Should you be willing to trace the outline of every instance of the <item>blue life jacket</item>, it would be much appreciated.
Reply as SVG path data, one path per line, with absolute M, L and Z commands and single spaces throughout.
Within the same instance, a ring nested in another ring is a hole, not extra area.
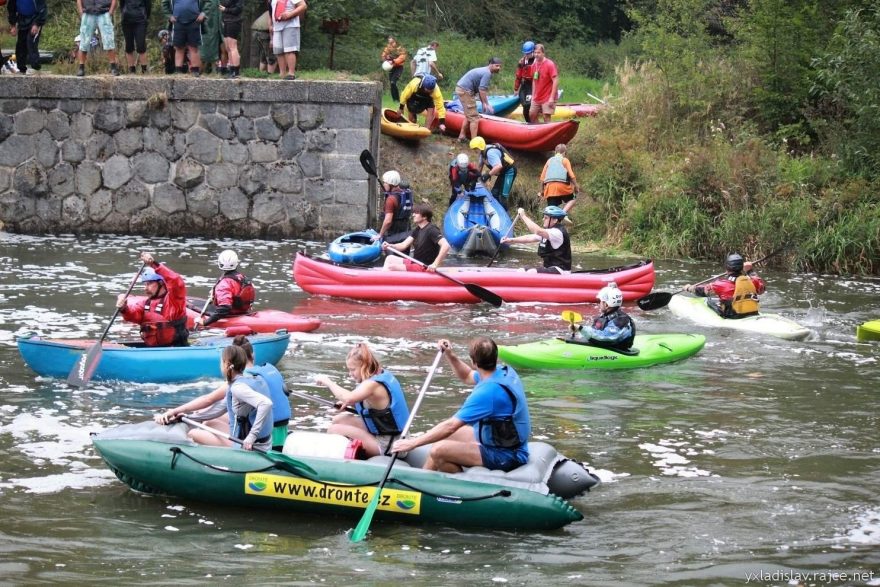
M 475 391 L 488 385 L 504 391 L 511 401 L 512 407 L 510 414 L 485 418 L 479 421 L 477 430 L 480 443 L 488 447 L 512 449 L 520 447 L 526 444 L 530 435 L 530 419 L 523 385 L 516 371 L 510 366 L 497 367 L 491 378 L 481 381 L 474 387 Z
M 362 401 L 354 405 L 357 412 L 362 418 L 367 429 L 374 435 L 389 435 L 396 436 L 400 434 L 409 417 L 409 410 L 401 387 L 395 376 L 387 370 L 383 370 L 382 372 L 369 378 L 384 386 L 390 397 L 389 406 L 381 410 L 365 407 Z
M 226 404 L 230 430 L 230 436 L 242 440 L 247 437 L 255 421 L 256 413 L 256 409 L 252 409 L 249 413 L 247 417 L 238 418 L 233 409 L 233 397 L 231 389 L 232 383 L 228 385 L 226 396 Z M 271 395 L 268 387 L 263 380 L 252 377 L 247 377 L 239 376 L 233 382 L 241 382 L 245 384 L 253 390 L 265 396 L 271 400 Z M 258 442 L 267 442 L 271 437 L 273 425 L 273 418 L 269 417 L 265 421 L 261 430 L 257 433 L 256 437 Z
M 267 363 L 246 369 L 245 373 L 257 376 L 264 380 L 269 390 L 269 396 L 273 403 L 273 421 L 274 426 L 286 426 L 289 422 L 291 414 L 290 404 L 285 382 L 281 373 L 274 365 Z
M 568 172 L 563 163 L 564 158 L 561 154 L 557 154 L 549 159 L 545 178 L 543 183 L 545 184 L 553 182 L 558 182 L 567 184 L 571 183 Z

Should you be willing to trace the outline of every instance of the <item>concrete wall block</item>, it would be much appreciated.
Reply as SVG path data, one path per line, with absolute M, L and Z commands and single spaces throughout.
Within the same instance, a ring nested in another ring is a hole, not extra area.
M 326 153 L 334 152 L 336 149 L 336 141 L 337 131 L 334 129 L 321 128 L 310 131 L 306 133 L 306 148 L 310 151 L 316 151 Z
M 27 109 L 18 113 L 14 118 L 14 129 L 17 134 L 24 135 L 30 135 L 38 133 L 45 127 L 46 121 L 46 112 L 31 109 Z
M 218 103 L 216 111 L 217 113 L 226 117 L 231 120 L 242 115 L 242 104 L 237 101 L 231 101 L 229 102 Z
M 128 182 L 132 176 L 131 164 L 129 158 L 122 155 L 113 155 L 104 163 L 102 171 L 102 181 L 104 186 L 111 190 L 116 190 Z
M 70 163 L 64 162 L 49 169 L 48 179 L 50 190 L 53 194 L 61 196 L 66 196 L 74 193 L 76 188 L 76 177 L 74 168 Z
M 189 158 L 184 158 L 176 163 L 174 175 L 174 183 L 184 189 L 192 189 L 199 185 L 204 181 L 205 173 L 204 167 L 198 162 Z
M 178 212 L 182 212 L 186 210 L 186 199 L 183 191 L 173 184 L 169 183 L 163 183 L 154 187 L 152 201 L 154 206 L 163 213 L 170 214 Z
M 229 163 L 217 163 L 207 167 L 206 176 L 207 184 L 215 188 L 227 188 L 232 187 L 238 184 L 239 166 Z
M 205 220 L 209 219 L 218 214 L 219 210 L 218 197 L 218 193 L 215 189 L 203 184 L 195 189 L 186 193 L 187 209 L 190 213 L 200 217 Z
M 211 164 L 219 161 L 220 146 L 222 141 L 206 130 L 202 128 L 194 128 L 187 133 L 186 141 L 187 151 L 192 158 L 204 164 Z
M 147 208 L 150 203 L 150 195 L 147 187 L 136 179 L 133 179 L 117 190 L 114 195 L 116 212 L 129 216 L 140 210 Z
M 123 129 L 114 135 L 117 152 L 127 156 L 131 156 L 144 149 L 143 128 L 132 127 Z
M 145 152 L 137 155 L 131 160 L 133 169 L 136 176 L 142 181 L 149 184 L 156 184 L 166 182 L 170 180 L 170 170 L 171 166 L 168 160 L 159 154 L 152 152 Z
M 221 190 L 218 195 L 219 207 L 220 212 L 223 216 L 232 221 L 241 221 L 247 219 L 250 206 L 250 200 L 246 194 L 241 191 L 237 186 L 232 188 Z
M 174 133 L 149 127 L 143 130 L 144 146 L 144 150 L 156 152 L 170 162 L 177 161 L 184 154 L 186 146 L 186 135 L 183 133 Z
M 222 162 L 230 163 L 236 165 L 243 166 L 249 161 L 249 152 L 247 146 L 239 143 L 223 143 L 221 146 L 220 158 Z
M 287 221 L 286 208 L 283 193 L 271 192 L 256 193 L 253 198 L 253 207 L 251 217 L 258 222 L 266 226 Z
M 264 102 L 243 102 L 240 104 L 241 110 L 241 115 L 247 118 L 254 119 L 269 116 L 271 108 L 268 102 L 262 101 Z
M 62 207 L 61 211 L 64 224 L 67 227 L 74 230 L 81 229 L 83 224 L 88 220 L 87 207 L 85 199 L 78 195 L 69 195 L 62 200 Z
M 15 191 L 4 190 L 0 197 L 0 220 L 7 224 L 12 224 L 27 219 L 35 214 L 35 198 L 27 197 Z
M 172 116 L 171 109 L 166 105 L 163 109 L 154 109 L 149 111 L 149 126 L 159 129 L 169 129 L 172 125 Z
M 297 123 L 297 107 L 295 104 L 285 103 L 273 103 L 271 106 L 271 117 L 273 120 L 281 129 L 286 130 Z
M 42 130 L 36 137 L 35 151 L 36 159 L 42 166 L 48 169 L 56 165 L 59 160 L 59 149 L 57 143 L 47 130 Z
M 278 149 L 275 144 L 270 144 L 257 142 L 251 142 L 248 146 L 251 161 L 255 163 L 266 163 L 278 161 Z
M 13 174 L 12 184 L 14 189 L 27 197 L 43 197 L 49 194 L 48 178 L 45 169 L 35 161 L 31 159 L 16 168 Z
M 0 194 L 4 193 L 11 185 L 11 177 L 13 170 L 7 167 L 6 168 L 0 167 Z
M 115 153 L 115 144 L 111 135 L 95 131 L 89 140 L 85 141 L 86 153 L 86 157 L 91 160 L 101 162 L 105 161 Z
M 326 237 L 343 233 L 361 230 L 369 224 L 365 210 L 354 206 L 335 204 L 328 204 L 326 205 L 321 205 L 318 210 L 321 221 L 317 231 L 319 236 Z
M 263 191 L 265 188 L 269 173 L 265 165 L 252 165 L 245 166 L 239 178 L 239 186 L 246 194 L 251 195 Z
M 279 153 L 282 158 L 286 160 L 293 159 L 299 156 L 304 150 L 306 142 L 305 134 L 298 127 L 292 127 L 285 132 L 281 140 Z
M 239 82 L 241 90 L 241 101 L 246 102 L 292 103 L 296 104 L 305 102 L 309 100 L 308 83 L 299 81 L 294 84 L 274 82 L 268 84 L 264 83 L 257 83 Z
M 101 187 L 102 181 L 102 170 L 97 164 L 91 161 L 84 161 L 76 167 L 76 189 L 77 193 L 87 196 L 93 193 Z
M 150 111 L 145 100 L 137 100 L 135 101 L 127 102 L 124 104 L 125 110 L 126 126 L 131 127 L 142 127 L 147 125 L 150 120 Z
M 68 98 L 60 101 L 59 100 L 58 109 L 67 114 L 70 115 L 82 112 L 83 108 L 83 100 Z
M 323 107 L 324 117 L 324 125 L 328 127 L 340 129 L 357 128 L 369 128 L 372 114 L 372 107 L 368 104 L 359 105 L 343 104 L 328 104 Z
M 222 79 L 191 78 L 176 75 L 172 82 L 172 87 L 168 98 L 175 101 L 194 101 L 220 103 L 229 102 L 237 102 L 242 99 L 239 85 Z
M 73 139 L 69 139 L 63 142 L 61 156 L 62 160 L 72 163 L 79 163 L 84 161 L 86 153 L 84 144 L 81 141 Z
M 125 127 L 127 122 L 126 113 L 124 103 L 112 101 L 107 101 L 100 104 L 94 114 L 94 126 L 99 130 L 109 133 L 114 133 Z
M 302 193 L 302 173 L 298 166 L 293 164 L 278 164 L 269 168 L 268 172 L 268 187 L 276 191 L 291 194 L 298 194 Z
M 70 127 L 71 137 L 83 141 L 89 140 L 93 132 L 93 124 L 92 115 L 81 112 L 72 114 L 70 118 L 71 122 Z
M 127 234 L 131 232 L 130 219 L 129 215 L 120 213 L 112 210 L 101 222 L 102 229 L 108 232 L 121 233 Z
M 96 223 L 103 223 L 113 211 L 113 206 L 112 193 L 108 190 L 101 190 L 90 195 L 86 198 L 89 218 Z
M 352 155 L 346 155 L 328 154 L 324 156 L 323 165 L 325 177 L 330 179 L 351 180 L 361 181 L 365 179 L 366 174 L 360 163 L 359 157 Z
M 305 199 L 301 196 L 286 196 L 285 203 L 288 220 L 288 234 L 292 235 L 297 234 L 311 234 L 318 228 L 319 222 L 318 210 L 309 200 Z
M 34 135 L 10 135 L 0 146 L 0 166 L 12 167 L 16 167 L 34 156 L 35 146 L 36 141 Z
M 35 203 L 36 209 L 36 215 L 42 219 L 46 224 L 46 226 L 58 226 L 62 219 L 62 204 L 63 200 L 62 196 L 49 195 L 36 199 Z
M 64 140 L 70 136 L 70 116 L 61 110 L 56 109 L 47 113 L 46 120 L 46 127 L 49 131 L 52 137 L 56 140 Z
M 324 104 L 372 104 L 376 102 L 377 96 L 381 96 L 382 84 L 377 82 L 357 82 L 336 81 L 332 82 L 296 82 L 307 87 L 308 91 L 308 100 L 313 103 Z
M 264 117 L 256 120 L 254 124 L 256 132 L 256 136 L 260 139 L 266 141 L 274 142 L 281 138 L 283 130 L 269 117 Z
M 348 129 L 337 133 L 336 140 L 336 153 L 343 155 L 355 154 L 359 155 L 363 150 L 370 148 L 370 131 L 368 125 L 363 128 L 358 128 Z
M 221 114 L 203 114 L 200 119 L 200 124 L 218 138 L 226 140 L 232 139 L 235 135 L 232 124 L 228 118 Z
M 313 178 L 319 178 L 322 174 L 322 164 L 323 156 L 317 153 L 311 152 L 306 152 L 299 155 L 297 162 L 304 177 Z
M 0 143 L 1 143 L 14 133 L 14 120 L 12 116 L 8 114 L 0 114 Z
M 170 103 L 166 109 L 170 113 L 172 125 L 179 130 L 187 130 L 193 127 L 198 120 L 199 114 L 199 110 L 196 103 L 190 102 L 175 101 Z
M 349 205 L 357 207 L 366 207 L 370 198 L 369 188 L 373 179 L 365 179 L 361 181 L 351 181 L 339 182 L 343 187 L 336 192 L 335 203 Z
M 233 124 L 236 136 L 240 142 L 245 143 L 255 139 L 257 135 L 256 135 L 253 121 L 245 117 L 239 117 L 234 120 Z
M 313 130 L 322 126 L 324 121 L 324 116 L 321 106 L 314 104 L 302 104 L 298 106 L 297 114 L 298 120 L 297 125 L 300 130 L 305 131 Z
M 303 184 L 303 193 L 306 198 L 315 204 L 329 204 L 335 202 L 336 192 L 338 188 L 336 180 L 329 180 L 321 178 L 315 178 L 313 179 L 304 179 Z
M 4 78 L 4 99 L 0 100 L 0 111 L 9 114 L 15 114 L 28 108 L 30 105 L 27 99 L 6 97 L 12 95 L 5 92 L 8 81 L 8 78 Z

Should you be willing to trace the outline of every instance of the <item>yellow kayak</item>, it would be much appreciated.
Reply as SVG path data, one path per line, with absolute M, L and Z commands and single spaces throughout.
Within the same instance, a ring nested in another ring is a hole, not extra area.
M 552 121 L 560 121 L 575 118 L 576 114 L 575 110 L 571 108 L 562 106 L 558 106 L 551 118 Z M 522 106 L 519 106 L 506 116 L 509 118 L 519 120 L 524 120 L 522 110 Z
M 382 111 L 381 124 L 381 132 L 386 135 L 409 140 L 418 140 L 430 136 L 431 132 L 428 128 L 409 121 L 395 110 L 391 109 L 385 109 Z
M 863 342 L 880 340 L 880 320 L 867 321 L 861 325 L 857 326 L 857 339 L 859 342 Z

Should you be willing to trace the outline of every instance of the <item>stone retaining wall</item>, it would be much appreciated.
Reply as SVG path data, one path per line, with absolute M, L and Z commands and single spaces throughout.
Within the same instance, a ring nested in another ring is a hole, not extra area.
M 0 224 L 10 231 L 28 233 L 120 233 L 169 236 L 188 235 L 250 237 L 324 237 L 365 228 L 375 216 L 376 181 L 364 173 L 358 157 L 365 148 L 377 153 L 381 86 L 372 82 L 350 82 L 198 79 L 186 77 L 128 77 L 4 76 L 0 108 Z

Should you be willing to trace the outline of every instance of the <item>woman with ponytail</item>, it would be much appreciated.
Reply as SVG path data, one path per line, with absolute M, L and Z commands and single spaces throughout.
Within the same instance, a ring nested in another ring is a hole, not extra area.
M 350 375 L 358 385 L 352 390 L 346 390 L 325 375 L 318 375 L 315 379 L 316 383 L 327 387 L 341 403 L 339 414 L 335 417 L 327 433 L 340 434 L 361 441 L 368 457 L 386 454 L 393 440 L 399 436 L 409 416 L 409 412 L 401 385 L 393 374 L 382 367 L 379 361 L 365 343 L 359 343 L 347 354 L 346 365 Z M 358 415 L 343 411 L 350 406 L 354 407 Z

